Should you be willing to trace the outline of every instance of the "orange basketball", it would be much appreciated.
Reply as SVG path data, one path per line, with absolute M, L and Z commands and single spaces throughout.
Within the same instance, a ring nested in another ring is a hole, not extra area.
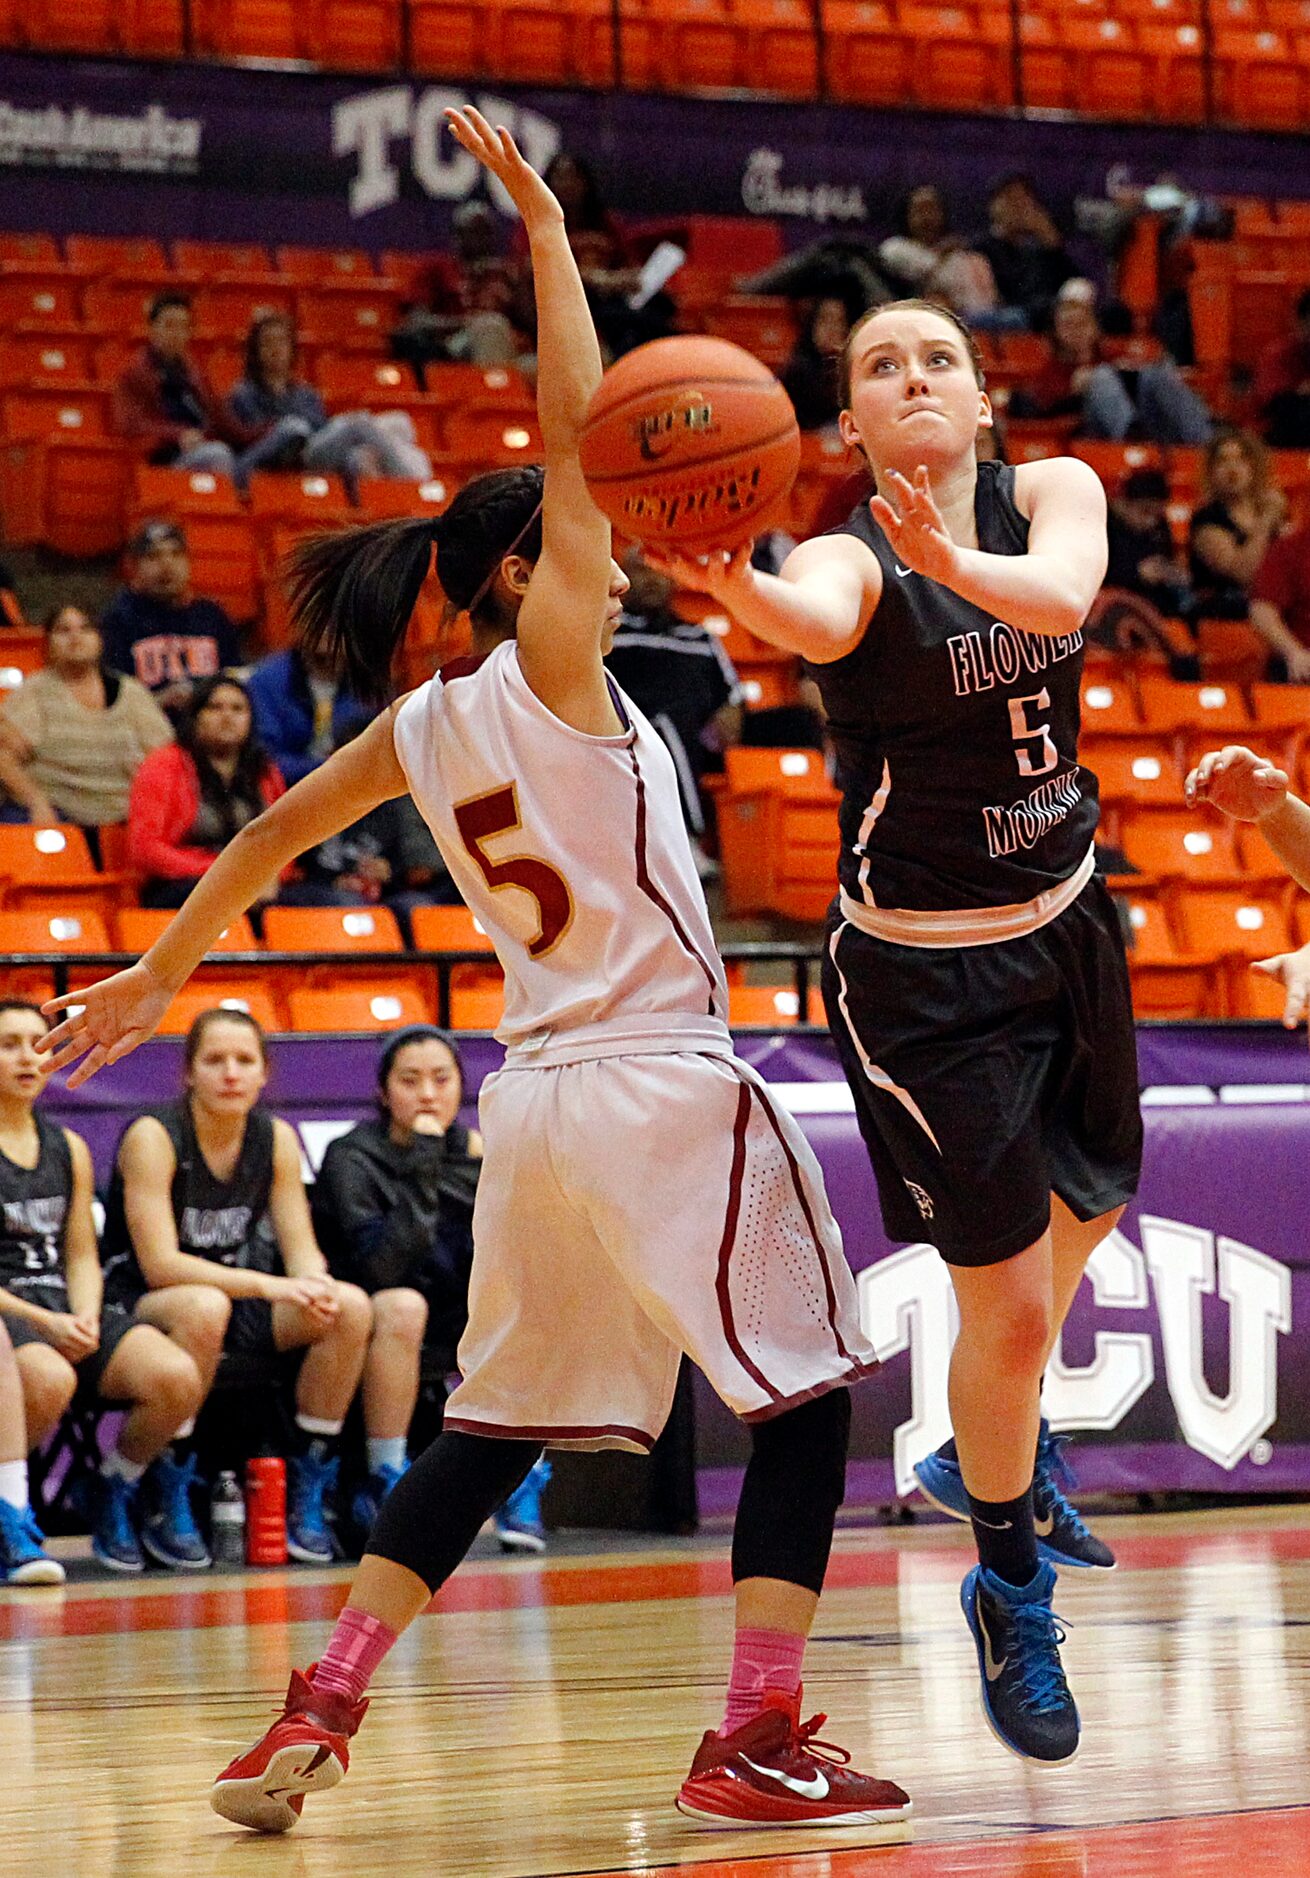
M 653 341 L 622 357 L 605 375 L 592 400 L 580 441 L 581 466 L 594 501 L 619 532 L 655 546 L 666 544 L 685 551 L 738 547 L 776 521 L 799 466 L 800 436 L 795 413 L 785 390 L 769 369 L 745 350 L 725 340 L 703 337 L 674 337 Z

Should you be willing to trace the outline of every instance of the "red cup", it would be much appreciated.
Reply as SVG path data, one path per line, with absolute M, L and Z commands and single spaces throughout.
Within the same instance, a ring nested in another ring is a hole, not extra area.
M 284 1565 L 288 1558 L 286 1535 L 286 1471 L 284 1459 L 277 1456 L 256 1456 L 248 1462 L 246 1476 L 246 1554 L 248 1565 Z

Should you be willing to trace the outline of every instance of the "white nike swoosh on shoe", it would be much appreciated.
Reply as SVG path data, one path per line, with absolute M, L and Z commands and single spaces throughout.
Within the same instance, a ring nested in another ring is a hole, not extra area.
M 819 1771 L 811 1780 L 805 1781 L 789 1775 L 780 1770 L 758 1765 L 743 1754 L 741 1758 L 746 1765 L 759 1775 L 775 1781 L 801 1797 L 817 1801 L 829 1797 L 830 1787 L 827 1778 Z
M 984 1642 L 984 1662 L 986 1678 L 990 1682 L 995 1682 L 1002 1674 L 1008 1662 L 1008 1655 L 997 1662 L 994 1656 L 990 1637 L 983 1615 L 981 1600 L 975 1599 L 975 1612 Z
M 914 570 L 910 568 L 904 568 L 894 562 L 895 571 L 898 576 L 904 578 L 911 574 Z

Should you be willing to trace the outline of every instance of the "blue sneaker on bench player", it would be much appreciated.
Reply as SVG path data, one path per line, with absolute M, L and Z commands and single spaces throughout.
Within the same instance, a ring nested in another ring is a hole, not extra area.
M 1045 1418 L 1041 1419 L 1033 1486 L 1035 1525 L 1041 1555 L 1055 1565 L 1085 1569 L 1112 1570 L 1115 1565 L 1114 1553 L 1088 1528 L 1061 1488 L 1077 1484 L 1063 1452 L 1068 1437 L 1052 1434 Z M 922 1495 L 940 1511 L 963 1522 L 970 1519 L 969 1504 L 958 1460 L 945 1450 L 937 1450 L 915 1466 L 914 1471 Z

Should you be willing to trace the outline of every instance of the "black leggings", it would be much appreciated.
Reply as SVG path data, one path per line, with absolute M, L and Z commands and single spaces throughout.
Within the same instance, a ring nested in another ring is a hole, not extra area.
M 743 1483 L 732 1547 L 733 1581 L 762 1576 L 794 1583 L 818 1593 L 825 1575 L 836 1514 L 843 1500 L 851 1408 L 848 1389 L 839 1388 L 751 1428 L 753 1450 Z M 483 1523 L 521 1482 L 543 1451 L 539 1442 L 483 1437 L 454 1432 L 440 1434 L 386 1497 L 370 1536 L 366 1551 L 407 1568 L 435 1592 L 465 1556 Z

